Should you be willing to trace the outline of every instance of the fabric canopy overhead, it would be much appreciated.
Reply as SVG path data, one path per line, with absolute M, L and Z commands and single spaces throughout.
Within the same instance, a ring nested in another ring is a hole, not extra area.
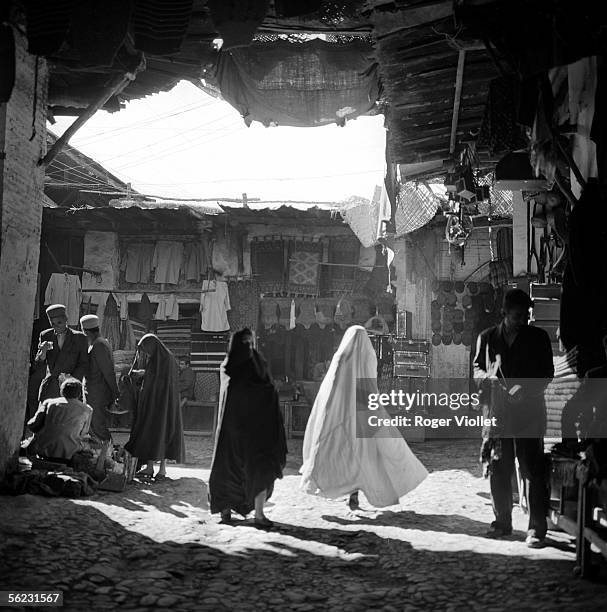
M 258 121 L 265 125 L 285 125 L 299 127 L 310 127 L 334 123 L 341 125 L 347 120 L 371 111 L 379 97 L 380 89 L 377 70 L 372 57 L 372 46 L 365 42 L 333 43 L 317 40 L 302 42 L 291 42 L 280 40 L 273 43 L 267 43 L 221 53 L 218 64 L 217 78 L 222 96 L 241 113 L 247 125 L 254 121 Z

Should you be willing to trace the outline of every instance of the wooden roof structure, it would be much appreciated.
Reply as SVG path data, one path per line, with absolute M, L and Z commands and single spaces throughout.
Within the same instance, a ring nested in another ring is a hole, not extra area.
M 519 12 L 530 3 L 499 0 L 389 0 L 312 0 L 308 3 L 296 3 L 299 10 L 290 15 L 290 3 L 261 0 L 249 3 L 242 10 L 265 10 L 257 28 L 257 45 L 274 36 L 296 36 L 305 33 L 323 34 L 330 41 L 347 41 L 349 37 L 364 37 L 373 42 L 383 90 L 380 101 L 387 117 L 389 162 L 407 165 L 413 176 L 433 162 L 434 173 L 468 144 L 474 142 L 481 126 L 490 79 L 500 75 L 501 50 L 519 52 L 526 44 L 530 49 L 535 42 L 515 40 L 520 14 L 512 15 L 508 32 L 510 47 L 501 40 L 498 20 L 482 19 L 496 10 Z M 30 52 L 47 57 L 50 68 L 49 108 L 54 114 L 78 114 L 97 101 L 105 110 L 118 110 L 127 101 L 170 89 L 180 80 L 187 79 L 212 95 L 220 95 L 214 75 L 219 51 L 214 43 L 221 29 L 214 24 L 213 11 L 242 7 L 239 3 L 220 3 L 209 0 L 153 0 L 131 3 L 114 0 L 98 0 L 88 3 L 77 3 L 77 16 L 66 14 L 73 4 L 52 0 L 45 3 L 25 3 L 29 36 L 39 36 Z M 86 45 L 87 34 L 100 44 L 115 38 L 116 51 L 99 60 L 99 50 L 92 44 Z M 548 0 L 544 9 L 558 11 L 561 3 Z M 473 15 L 468 22 L 456 12 Z M 54 36 L 62 44 L 47 44 Z M 543 13 L 534 18 L 541 24 Z

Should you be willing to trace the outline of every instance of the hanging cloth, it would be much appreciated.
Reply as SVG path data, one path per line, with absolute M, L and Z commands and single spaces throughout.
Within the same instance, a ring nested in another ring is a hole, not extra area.
M 296 306 L 295 301 L 293 298 L 291 301 L 290 308 L 289 329 L 294 329 L 296 325 Z
M 120 339 L 121 335 L 120 330 L 120 320 L 118 307 L 115 299 L 112 293 L 110 293 L 105 305 L 101 334 L 110 344 L 112 350 L 117 350 L 120 345 Z
M 154 313 L 152 305 L 146 293 L 142 295 L 141 301 L 138 308 L 137 315 L 137 319 L 145 326 L 145 330 L 148 331 L 150 330 L 153 317 Z

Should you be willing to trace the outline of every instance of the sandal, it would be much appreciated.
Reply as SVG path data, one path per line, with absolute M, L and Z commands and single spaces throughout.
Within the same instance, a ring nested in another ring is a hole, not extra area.
M 264 516 L 261 518 L 255 518 L 253 523 L 257 526 L 265 528 L 272 528 L 274 525 L 274 523 L 266 517 Z

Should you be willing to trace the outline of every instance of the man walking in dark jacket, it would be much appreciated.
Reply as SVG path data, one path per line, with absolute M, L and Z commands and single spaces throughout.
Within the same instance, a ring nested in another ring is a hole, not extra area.
M 491 494 L 495 519 L 487 536 L 497 538 L 510 535 L 512 531 L 512 478 L 516 456 L 523 476 L 527 482 L 529 513 L 528 535 L 526 541 L 529 547 L 543 546 L 547 528 L 547 501 L 543 438 L 545 427 L 544 391 L 554 374 L 551 343 L 548 334 L 542 329 L 528 325 L 529 310 L 533 303 L 523 290 L 515 289 L 507 292 L 504 298 L 502 322 L 479 335 L 474 363 L 474 377 L 480 388 L 484 403 L 503 401 L 503 431 L 499 440 L 489 438 L 488 442 L 494 445 L 490 453 L 489 468 Z M 501 396 L 496 395 L 495 387 L 490 385 L 498 385 Z
M 66 306 L 56 303 L 45 310 L 52 328 L 46 330 L 41 333 L 39 339 L 38 350 L 34 361 L 46 364 L 46 375 L 40 386 L 39 395 L 39 402 L 60 396 L 60 386 L 59 375 L 64 374 L 82 381 L 88 367 L 88 345 L 86 337 L 83 333 L 70 329 L 67 324 Z
M 89 349 L 89 366 L 85 381 L 86 402 L 93 408 L 91 424 L 91 431 L 100 441 L 108 441 L 111 436 L 108 427 L 108 420 L 109 408 L 119 396 L 112 350 L 108 341 L 100 335 L 99 318 L 95 315 L 86 315 L 80 319 L 80 323 L 90 345 Z

